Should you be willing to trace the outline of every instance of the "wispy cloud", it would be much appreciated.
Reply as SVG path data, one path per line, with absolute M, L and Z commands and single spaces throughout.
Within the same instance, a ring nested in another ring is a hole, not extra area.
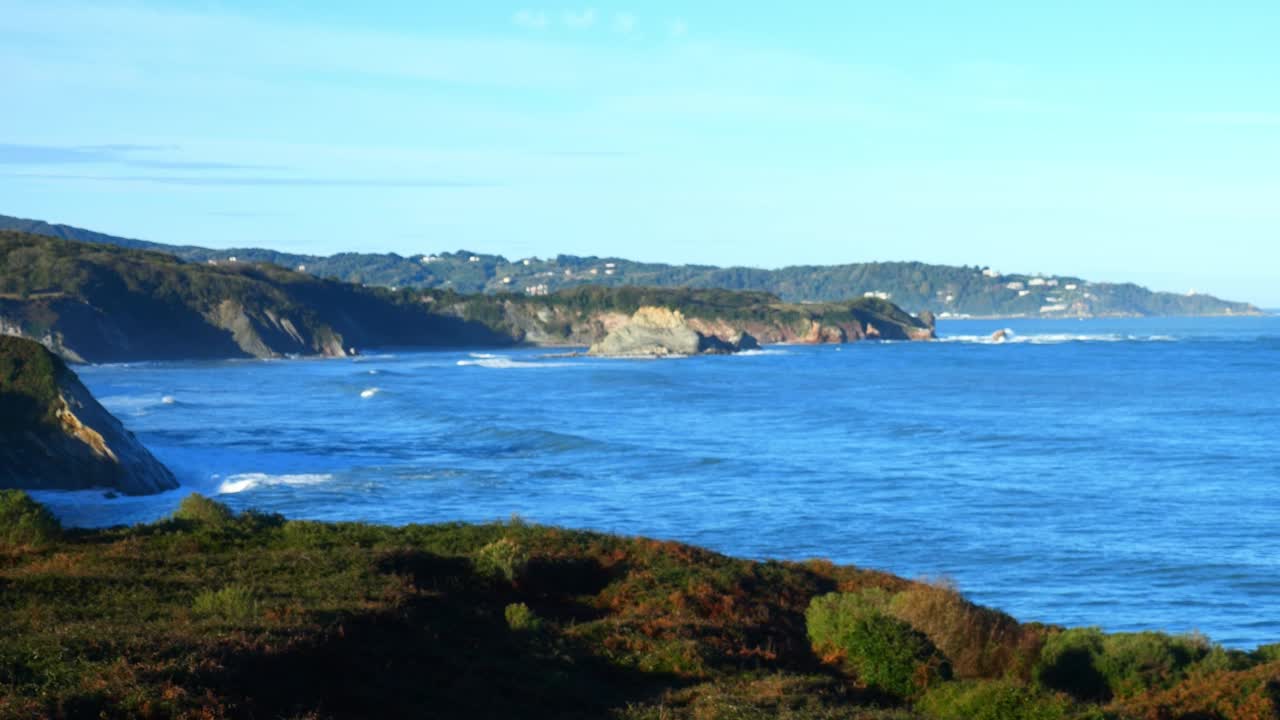
M 563 150 L 559 151 L 551 151 L 541 154 L 550 157 L 594 159 L 619 158 L 632 156 L 633 153 L 621 151 L 597 150 Z
M 267 187 L 321 187 L 380 188 L 430 188 L 453 189 L 498 187 L 499 183 L 452 179 L 422 178 L 336 178 L 314 177 L 229 176 L 133 175 L 109 175 L 30 173 L 17 173 L 6 175 L 10 177 L 39 180 L 100 182 L 107 183 L 141 183 L 180 186 Z
M 596 11 L 592 8 L 587 8 L 580 11 L 568 11 L 563 14 L 563 22 L 567 27 L 575 29 L 586 29 L 591 27 L 596 23 L 597 17 Z
M 639 19 L 634 14 L 627 12 L 623 12 L 615 14 L 613 26 L 616 31 L 623 34 L 630 34 L 636 29 L 639 23 Z
M 1269 128 L 1280 127 L 1280 113 L 1272 112 L 1228 111 L 1182 113 L 1181 117 L 1189 124 L 1196 126 L 1227 128 Z
M 93 164 L 114 165 L 139 168 L 185 170 L 249 170 L 284 169 L 276 166 L 219 162 L 213 161 L 152 159 L 149 155 L 180 150 L 175 146 L 121 144 L 58 146 L 24 144 L 0 144 L 0 165 L 22 165 L 27 166 L 81 164 Z
M 540 10 L 522 9 L 513 14 L 512 21 L 517 26 L 529 29 L 540 30 L 545 29 L 549 24 L 549 18 L 547 12 Z

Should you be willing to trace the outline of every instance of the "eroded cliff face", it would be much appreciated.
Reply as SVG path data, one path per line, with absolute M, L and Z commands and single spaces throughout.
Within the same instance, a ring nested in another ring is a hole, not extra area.
M 731 340 L 722 339 L 714 334 L 700 332 L 692 327 L 680 311 L 651 306 L 639 308 L 628 321 L 612 330 L 601 340 L 591 346 L 588 354 L 609 357 L 645 357 L 686 356 L 700 354 L 725 354 L 756 346 L 755 339 L 740 331 L 734 334 Z
M 640 324 L 632 333 L 639 333 L 641 328 L 671 332 L 676 324 L 706 338 L 714 338 L 730 346 L 736 344 L 744 332 L 762 344 L 824 344 L 853 342 L 866 339 L 907 340 L 929 340 L 935 337 L 931 318 L 924 318 L 915 326 L 868 314 L 864 318 L 852 317 L 840 320 L 778 317 L 773 319 L 735 321 L 722 318 L 687 317 L 681 312 L 663 307 L 648 306 L 637 311 Z M 515 341 L 542 346 L 595 346 L 620 329 L 638 322 L 632 315 L 613 311 L 580 313 L 564 308 L 537 307 L 528 303 L 509 302 L 504 304 L 503 312 Z M 683 349 L 691 347 L 686 335 Z
M 36 342 L 14 337 L 0 337 L 0 460 L 0 487 L 30 489 L 71 489 L 106 488 L 129 494 L 150 494 L 178 487 L 176 479 L 118 420 L 102 407 L 67 366 Z
M 224 300 L 207 317 L 212 324 L 230 333 L 238 348 L 247 355 L 260 358 L 269 358 L 287 355 L 321 355 L 331 357 L 342 357 L 348 355 L 348 349 L 344 348 L 342 335 L 323 325 L 313 329 L 306 324 L 302 324 L 302 330 L 289 316 L 266 309 L 249 311 L 240 303 L 233 300 Z

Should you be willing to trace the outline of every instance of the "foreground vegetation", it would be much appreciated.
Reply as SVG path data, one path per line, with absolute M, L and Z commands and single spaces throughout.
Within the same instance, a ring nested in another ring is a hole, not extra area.
M 521 522 L 390 527 L 304 522 L 251 512 L 236 515 L 218 503 L 193 495 L 170 520 L 128 528 L 62 531 L 43 509 L 17 490 L 0 494 L 0 717 L 414 717 L 823 718 L 1055 719 L 1276 718 L 1280 691 L 1280 654 L 1275 646 L 1248 653 L 1223 650 L 1198 637 L 1104 633 L 1025 624 L 968 602 L 950 588 L 819 561 L 795 563 L 741 561 L 682 544 L 526 525 Z

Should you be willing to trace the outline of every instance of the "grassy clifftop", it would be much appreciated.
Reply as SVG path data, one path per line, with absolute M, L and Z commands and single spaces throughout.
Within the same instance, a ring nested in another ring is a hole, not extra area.
M 236 516 L 215 502 L 189 498 L 172 520 L 131 528 L 41 533 L 0 546 L 0 717 L 408 717 L 757 718 L 1094 718 L 1275 718 L 1280 665 L 1273 647 L 1250 654 L 1219 649 L 1202 639 L 1147 634 L 1113 635 L 1027 624 L 970 603 L 946 587 L 914 583 L 881 573 L 815 561 L 799 563 L 739 560 L 681 544 L 511 523 L 390 527 L 302 522 L 253 513 Z M 20 499 L 1 497 L 0 526 L 38 512 Z
M 56 409 L 59 398 L 59 381 L 65 369 L 62 362 L 36 343 L 9 336 L 0 335 L 0 431 L 9 432 L 56 424 Z

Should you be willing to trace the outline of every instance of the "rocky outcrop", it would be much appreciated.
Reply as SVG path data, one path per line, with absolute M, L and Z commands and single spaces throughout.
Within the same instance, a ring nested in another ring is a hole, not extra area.
M 703 354 L 728 354 L 759 347 L 757 340 L 746 332 L 738 330 L 727 338 L 699 332 L 693 329 L 680 311 L 657 307 L 640 307 L 627 323 L 615 329 L 590 348 L 588 355 L 609 357 L 651 357 L 684 356 Z
M 10 336 L 0 336 L 0 488 L 45 489 L 107 488 L 129 494 L 148 494 L 176 488 L 177 480 L 121 423 L 99 404 L 62 361 L 37 342 Z

